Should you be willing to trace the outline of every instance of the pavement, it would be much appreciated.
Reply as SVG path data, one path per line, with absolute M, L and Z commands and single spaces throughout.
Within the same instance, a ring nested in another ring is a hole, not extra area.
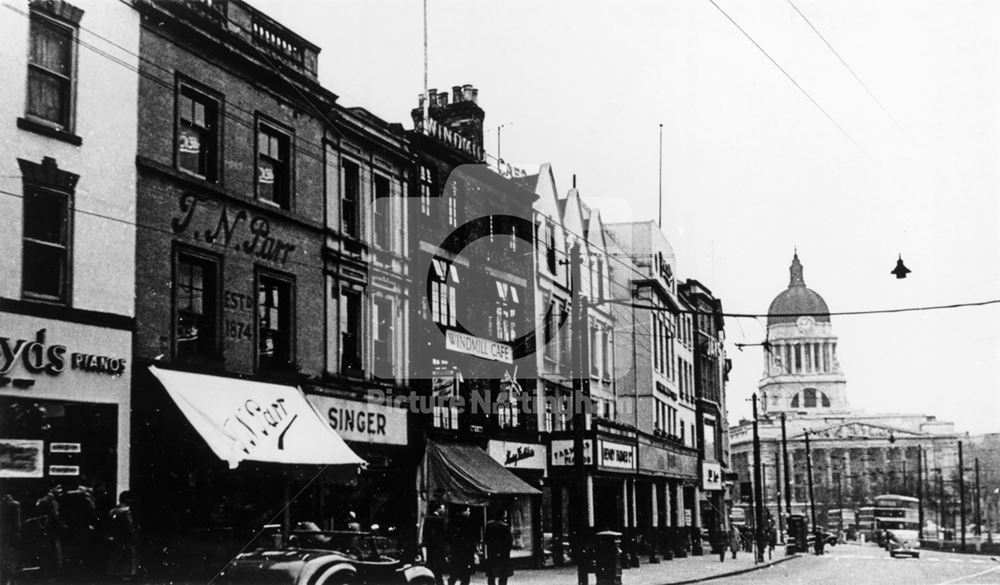
M 800 555 L 785 556 L 783 551 L 776 549 L 772 558 L 761 564 L 755 563 L 752 553 L 739 553 L 734 561 L 728 553 L 724 562 L 720 562 L 718 555 L 692 556 L 670 560 L 662 560 L 657 564 L 648 564 L 648 558 L 642 558 L 639 568 L 623 569 L 622 574 L 622 585 L 680 585 L 742 575 L 753 571 L 769 569 L 775 565 L 793 560 Z M 529 570 L 518 570 L 510 579 L 510 585 L 550 585 L 554 583 L 572 585 L 577 582 L 576 566 L 564 567 Z M 473 578 L 472 584 L 485 583 L 485 576 L 481 572 Z M 589 583 L 596 583 L 595 574 L 590 574 Z

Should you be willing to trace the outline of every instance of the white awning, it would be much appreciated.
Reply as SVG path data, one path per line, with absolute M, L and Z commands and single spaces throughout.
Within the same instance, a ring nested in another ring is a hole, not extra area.
M 162 369 L 150 366 L 150 371 L 162 384 L 175 403 L 217 456 L 235 469 L 242 460 L 295 464 L 338 465 L 361 465 L 365 464 L 323 420 L 305 398 L 299 389 L 295 387 Z

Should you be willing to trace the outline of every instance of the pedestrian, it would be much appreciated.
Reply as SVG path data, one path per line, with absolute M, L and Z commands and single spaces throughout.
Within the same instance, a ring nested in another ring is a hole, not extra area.
M 508 579 L 513 573 L 510 561 L 511 551 L 513 547 L 513 540 L 511 528 L 507 521 L 507 511 L 502 511 L 499 515 L 486 524 L 485 530 L 484 541 L 486 548 L 486 569 L 488 581 L 488 585 L 496 585 L 499 579 L 499 585 L 507 585 Z
M 0 574 L 4 584 L 19 567 L 21 534 L 22 529 L 21 504 L 10 494 L 4 494 L 0 504 Z
M 134 579 L 138 573 L 137 545 L 138 541 L 138 528 L 133 515 L 131 507 L 133 500 L 130 490 L 122 491 L 119 497 L 119 504 L 109 512 L 108 525 L 111 549 L 108 565 L 108 572 L 110 576 L 126 580 Z
M 729 545 L 733 560 L 737 559 L 737 551 L 741 548 L 742 538 L 738 527 L 732 526 L 730 532 Z
M 824 552 L 824 535 L 819 529 L 815 530 L 814 545 L 814 550 L 816 555 L 822 555 Z
M 44 518 L 43 522 L 45 539 L 44 538 L 45 549 L 41 555 L 42 569 L 51 575 L 61 571 L 63 564 L 63 539 L 66 527 L 62 517 L 58 498 L 61 494 L 60 486 L 55 486 L 36 502 L 36 507 L 40 516 Z
M 430 515 L 425 516 L 422 534 L 422 543 L 426 565 L 434 574 L 436 585 L 444 585 L 444 576 L 447 566 L 448 540 L 449 539 L 448 522 L 444 504 L 437 504 Z
M 726 553 L 729 546 L 729 532 L 720 527 L 715 531 L 714 538 L 714 544 L 718 552 L 720 558 L 720 562 L 724 562 Z
M 449 585 L 454 585 L 459 582 L 463 585 L 469 585 L 475 562 L 475 556 L 480 540 L 479 530 L 471 516 L 471 512 L 469 506 L 464 506 L 459 512 L 449 523 L 449 548 L 450 556 Z

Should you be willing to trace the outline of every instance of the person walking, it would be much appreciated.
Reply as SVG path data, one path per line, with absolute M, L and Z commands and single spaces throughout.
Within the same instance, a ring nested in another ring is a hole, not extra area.
M 488 523 L 485 528 L 484 543 L 486 547 L 486 569 L 488 581 L 488 585 L 496 585 L 499 579 L 499 585 L 507 585 L 508 579 L 513 573 L 510 561 L 511 551 L 513 547 L 513 540 L 511 528 L 507 521 L 507 513 L 504 511 Z
M 724 562 L 726 553 L 729 546 L 729 532 L 720 527 L 714 533 L 714 545 L 718 552 L 720 559 L 720 563 Z
M 475 561 L 475 556 L 480 540 L 479 530 L 471 516 L 470 508 L 466 506 L 449 522 L 449 548 L 450 556 L 449 585 L 455 585 L 456 581 L 463 585 L 469 585 Z
M 43 570 L 50 575 L 60 573 L 63 565 L 63 540 L 66 526 L 62 518 L 60 506 L 58 500 L 62 490 L 59 486 L 55 486 L 46 493 L 43 497 L 36 501 L 36 507 L 39 514 L 44 520 L 45 550 L 40 556 L 42 563 Z
M 108 524 L 111 548 L 108 569 L 109 576 L 115 577 L 125 580 L 134 579 L 138 573 L 137 545 L 138 541 L 138 528 L 133 515 L 131 507 L 133 500 L 131 492 L 126 490 L 119 495 L 119 505 L 109 512 Z
M 20 558 L 20 547 L 22 527 L 21 504 L 10 494 L 4 494 L 0 504 L 0 583 L 6 583 L 11 580 L 13 573 L 18 570 Z
M 730 532 L 729 545 L 733 560 L 737 559 L 737 551 L 741 548 L 742 538 L 738 527 L 732 526 Z
M 448 539 L 449 535 L 445 504 L 438 504 L 430 515 L 425 517 L 422 534 L 422 544 L 425 554 L 426 566 L 434 573 L 436 585 L 444 585 L 444 574 L 447 568 Z

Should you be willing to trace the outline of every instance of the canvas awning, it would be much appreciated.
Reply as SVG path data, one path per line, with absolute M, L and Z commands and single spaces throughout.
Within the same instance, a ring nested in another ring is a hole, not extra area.
M 150 371 L 161 383 L 184 415 L 218 457 L 228 463 L 231 469 L 244 460 L 290 464 L 300 464 L 360 466 L 365 464 L 325 422 L 296 387 L 162 369 L 150 367 Z
M 492 496 L 541 494 L 539 490 L 527 484 L 488 455 L 485 451 L 474 445 L 459 443 L 439 443 L 428 440 L 422 465 L 423 488 L 428 499 L 454 504 L 475 505 L 486 505 Z

